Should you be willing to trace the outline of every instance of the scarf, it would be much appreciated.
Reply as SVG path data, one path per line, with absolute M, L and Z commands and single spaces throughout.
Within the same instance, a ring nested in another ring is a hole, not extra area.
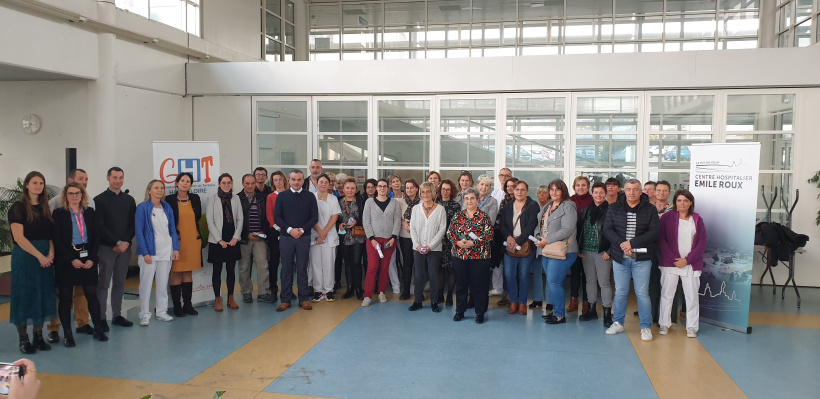
M 589 205 L 589 220 L 590 224 L 595 225 L 605 210 L 607 210 L 609 205 L 607 201 L 604 201 L 600 206 L 596 206 L 594 202 Z
M 580 214 L 581 211 L 588 206 L 594 203 L 593 199 L 590 193 L 586 193 L 588 194 L 580 195 L 576 194 L 571 196 L 570 199 L 575 203 L 577 208 L 577 212 Z
M 409 221 L 411 218 L 412 212 L 412 208 L 420 203 L 420 196 L 418 195 L 417 194 L 413 200 L 409 200 L 409 196 L 405 195 L 404 195 L 403 199 L 407 205 L 407 209 L 405 211 L 403 216 L 405 221 Z
M 231 200 L 233 195 L 232 192 L 225 192 L 220 189 L 217 194 L 220 199 L 225 219 L 228 223 L 233 224 L 234 220 L 232 212 Z
M 500 207 L 499 209 L 503 208 L 505 204 L 509 202 L 510 201 L 514 200 L 514 195 L 506 193 L 505 193 L 504 197 L 501 202 Z

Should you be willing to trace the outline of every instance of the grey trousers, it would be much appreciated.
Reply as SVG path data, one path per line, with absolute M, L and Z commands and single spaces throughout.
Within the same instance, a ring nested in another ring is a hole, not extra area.
M 269 287 L 268 252 L 267 245 L 263 239 L 259 241 L 250 241 L 246 244 L 240 244 L 241 258 L 238 263 L 238 269 L 240 289 L 242 294 L 252 294 L 253 290 L 253 284 L 251 280 L 251 260 L 256 265 L 257 273 L 257 289 L 258 295 L 266 294 Z
M 430 293 L 431 303 L 433 303 L 438 299 L 440 294 L 439 290 L 438 275 L 438 271 L 440 267 L 441 257 L 441 251 L 431 251 L 426 254 L 421 254 L 413 249 L 414 259 L 414 301 L 420 303 L 424 301 L 424 291 L 426 283 L 429 277 L 430 285 Z
M 612 307 L 613 293 L 611 285 L 612 265 L 612 260 L 603 260 L 602 253 L 598 253 L 587 251 L 583 251 L 584 256 L 582 259 L 583 267 L 586 277 L 586 292 L 588 293 L 590 301 L 594 301 L 598 286 L 601 288 L 601 299 L 603 307 Z
M 100 303 L 101 320 L 107 320 L 106 313 L 109 287 L 111 290 L 111 296 L 112 318 L 121 315 L 122 301 L 125 288 L 124 286 L 130 264 L 131 255 L 132 249 L 130 245 L 124 253 L 118 253 L 113 251 L 113 247 L 100 245 L 99 250 L 99 278 L 97 292 Z
M 293 292 L 292 286 L 294 271 L 297 276 L 298 298 L 299 303 L 310 300 L 308 292 L 308 262 L 311 238 L 309 233 L 304 235 L 299 239 L 296 239 L 286 233 L 281 235 L 279 241 L 281 257 L 281 303 L 288 303 L 292 302 Z

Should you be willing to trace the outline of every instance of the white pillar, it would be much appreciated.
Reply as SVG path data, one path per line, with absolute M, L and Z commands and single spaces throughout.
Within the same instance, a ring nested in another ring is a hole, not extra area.
M 95 161 L 89 166 L 90 177 L 92 181 L 93 193 L 103 190 L 107 185 L 104 180 L 107 169 L 116 164 L 117 145 L 116 134 L 116 92 L 117 80 L 116 57 L 116 38 L 114 34 L 100 32 L 98 36 L 98 48 L 99 78 L 89 84 L 89 96 L 90 100 L 89 115 L 91 131 L 89 133 L 89 147 L 87 153 L 77 155 L 81 160 L 84 156 Z M 98 21 L 112 25 L 116 25 L 116 9 L 113 0 L 97 0 Z

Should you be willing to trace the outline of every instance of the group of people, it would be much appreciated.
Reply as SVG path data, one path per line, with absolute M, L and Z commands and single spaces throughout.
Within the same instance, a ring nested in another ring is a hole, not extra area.
M 108 189 L 91 199 L 86 191 L 88 174 L 80 168 L 71 172 L 62 193 L 49 201 L 44 176 L 35 170 L 24 178 L 23 197 L 7 213 L 13 236 L 11 322 L 17 326 L 22 353 L 50 350 L 50 343 L 59 342 L 59 326 L 63 326 L 65 347 L 76 346 L 70 320 L 73 305 L 77 333 L 86 333 L 101 341 L 108 341 L 107 292 L 111 288 L 112 324 L 129 328 L 134 324 L 122 315 L 122 301 L 134 238 L 140 271 L 140 325 L 148 326 L 152 317 L 162 321 L 198 314 L 192 303 L 192 272 L 202 266 L 202 241 L 207 239 L 207 261 L 213 265 L 214 311 L 239 308 L 234 298 L 237 261 L 243 303 L 253 302 L 252 267 L 257 267 L 257 302 L 275 303 L 280 298 L 279 312 L 291 308 L 294 295 L 301 309 L 311 310 L 311 302 L 334 301 L 344 268 L 348 288 L 342 299 L 357 297 L 367 308 L 377 292 L 379 302 L 386 302 L 387 280 L 402 300 L 413 298 L 410 312 L 423 308 L 426 284 L 430 283 L 430 307 L 434 313 L 456 301 L 455 322 L 463 319 L 468 308 L 475 308 L 475 323 L 484 323 L 490 295 L 504 295 L 497 305 L 509 306 L 509 314 L 527 315 L 529 309 L 544 308 L 546 324 L 565 324 L 567 313 L 577 312 L 580 281 L 587 281 L 580 321 L 597 320 L 598 289 L 607 335 L 623 331 L 630 280 L 634 280 L 642 340 L 652 340 L 651 322 L 659 323 L 662 336 L 671 328 L 673 303 L 679 280 L 685 297 L 688 336 L 695 337 L 698 329 L 698 290 L 706 239 L 704 222 L 694 210 L 694 198 L 687 189 L 676 190 L 669 204 L 670 184 L 627 180 L 622 191 L 618 178 L 592 184 L 582 175 L 573 181 L 573 196 L 560 178 L 537 188 L 537 200 L 530 198 L 528 182 L 514 178 L 509 168 L 500 169 L 497 188 L 492 191 L 493 177 L 462 172 L 456 184 L 432 170 L 423 183 L 393 175 L 383 179 L 367 179 L 360 192 L 356 178 L 324 173 L 320 160 L 311 161 L 307 180 L 301 170 L 269 174 L 263 166 L 241 177 L 242 190 L 235 194 L 231 174 L 219 175 L 217 194 L 204 199 L 191 192 L 193 177 L 189 172 L 176 175 L 174 193 L 166 195 L 164 182 L 151 180 L 139 205 L 123 186 L 125 172 L 116 166 L 107 171 Z M 563 280 L 571 272 L 571 302 L 566 308 Z M 148 307 L 152 285 L 156 284 L 155 313 Z M 201 236 L 199 221 L 203 214 L 207 222 L 207 238 Z M 221 297 L 223 268 L 226 275 L 227 301 Z M 48 343 L 43 336 L 42 326 L 49 321 Z M 34 341 L 29 340 L 28 325 L 33 326 Z M 533 301 L 528 305 L 532 275 Z M 296 273 L 297 293 L 292 291 Z M 614 277 L 614 300 L 610 281 Z M 279 293 L 280 262 L 282 289 Z

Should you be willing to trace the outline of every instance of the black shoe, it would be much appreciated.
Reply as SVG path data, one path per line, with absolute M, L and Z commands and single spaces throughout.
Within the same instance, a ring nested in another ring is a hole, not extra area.
M 603 325 L 608 328 L 609 327 L 613 324 L 612 315 L 612 307 L 604 307 L 603 310 L 604 310 Z
M 484 315 L 482 314 L 480 315 L 476 315 L 475 323 L 478 324 L 483 324 L 485 320 Z
M 554 318 L 549 318 L 545 320 L 546 324 L 561 324 L 566 323 L 566 317 L 559 319 L 556 317 L 552 317 Z
M 72 348 L 76 346 L 75 341 L 72 335 L 66 335 L 63 340 L 64 346 L 68 348 Z
M 454 315 L 453 320 L 457 322 L 462 320 L 464 318 L 464 314 L 460 312 L 458 312 Z
M 174 306 L 173 311 L 174 316 L 178 318 L 181 318 L 186 316 L 186 314 L 182 308 Z
M 410 311 L 415 311 L 420 309 L 423 307 L 421 303 L 419 302 L 415 302 L 407 309 Z
M 33 354 L 37 353 L 35 348 L 29 340 L 29 339 L 28 335 L 24 335 L 26 336 L 20 337 L 19 348 L 20 352 L 24 354 Z
M 407 300 L 411 297 L 409 293 L 402 293 L 399 298 L 401 300 Z
M 60 341 L 60 337 L 58 332 L 56 331 L 52 331 L 50 332 L 49 332 L 47 340 L 50 343 L 57 343 Z
M 542 318 L 546 320 L 555 319 L 556 317 L 553 313 L 549 313 L 547 314 L 542 316 Z
M 191 303 L 186 303 L 183 307 L 183 311 L 184 311 L 186 315 L 198 315 L 198 311 L 195 310 Z
M 546 311 L 553 311 L 554 309 L 553 304 L 547 304 L 545 308 Z
M 633 315 L 635 316 L 639 316 L 639 312 L 638 311 L 634 311 Z
M 445 305 L 446 306 L 452 306 L 453 304 L 453 299 L 452 294 L 448 294 L 446 298 Z
M 110 330 L 107 320 L 102 320 L 100 324 L 102 332 L 109 332 Z
M 133 323 L 122 316 L 115 316 L 112 320 L 112 324 L 124 327 L 129 327 L 133 326 Z
M 357 290 L 356 293 L 356 298 L 359 300 L 363 300 L 364 294 L 363 295 L 363 290 Z
M 35 333 L 34 338 L 34 347 L 38 350 L 43 351 L 47 351 L 51 350 L 51 345 L 48 344 L 43 338 L 42 333 Z M 59 337 L 58 340 L 59 342 Z
M 243 294 L 243 303 L 252 303 L 253 301 L 253 299 L 252 294 Z
M 433 303 L 432 305 L 431 303 L 431 308 L 433 312 L 437 313 L 441 312 L 441 309 L 437 303 Z
M 597 309 L 597 305 L 594 301 L 593 303 L 590 303 L 589 310 L 581 315 L 579 318 L 580 321 L 587 321 L 594 320 L 598 319 Z
M 94 328 L 87 324 L 81 327 L 77 327 L 75 331 L 79 334 L 83 334 L 92 335 L 94 332 Z
M 94 329 L 93 338 L 99 341 L 104 342 L 108 341 L 109 339 L 105 333 L 103 332 L 102 328 L 96 327 Z
M 543 303 L 542 301 L 533 301 L 529 306 L 530 309 L 535 309 L 540 308 L 542 307 Z
M 354 296 L 354 292 L 352 289 L 348 289 L 342 297 L 342 299 L 348 299 Z

